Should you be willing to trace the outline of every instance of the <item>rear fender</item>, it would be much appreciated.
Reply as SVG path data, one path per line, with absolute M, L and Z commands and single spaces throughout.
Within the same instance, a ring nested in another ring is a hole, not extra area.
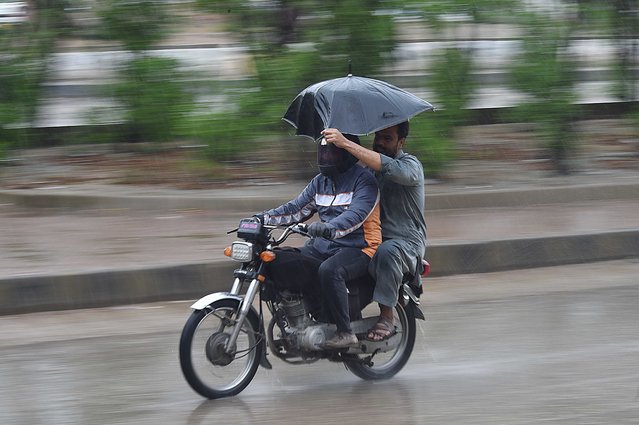
M 410 300 L 411 301 L 415 304 L 418 305 L 420 304 L 419 298 L 408 284 L 403 284 L 402 286 L 402 290 L 404 299 L 406 302 Z
M 402 288 L 404 305 L 408 308 L 412 308 L 414 312 L 415 317 L 418 319 L 425 320 L 425 316 L 419 307 L 420 303 L 419 298 L 408 284 L 403 284 Z

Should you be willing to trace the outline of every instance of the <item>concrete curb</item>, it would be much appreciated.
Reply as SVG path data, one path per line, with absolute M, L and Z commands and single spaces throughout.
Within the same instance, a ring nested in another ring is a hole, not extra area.
M 0 280 L 0 315 L 28 313 L 43 311 L 98 307 L 159 301 L 195 299 L 209 293 L 228 290 L 232 282 L 232 271 L 238 263 L 230 261 L 198 264 L 189 264 L 171 267 L 112 271 L 70 275 L 19 277 Z M 631 230 L 583 235 L 575 235 L 492 241 L 464 244 L 436 245 L 428 248 L 428 258 L 432 266 L 432 276 L 490 272 L 526 268 L 573 264 L 639 257 L 639 230 Z
M 125 209 L 156 210 L 207 209 L 223 211 L 259 211 L 288 201 L 299 193 L 297 185 L 290 192 L 267 196 L 229 196 L 227 192 L 222 193 L 214 191 L 202 193 L 198 196 L 182 195 L 169 196 L 163 195 L 95 195 L 62 191 L 45 193 L 31 190 L 8 190 L 0 191 L 0 203 L 11 204 L 24 208 L 95 209 Z M 549 204 L 620 199 L 639 199 L 639 181 L 629 183 L 572 185 L 537 188 L 493 189 L 463 189 L 458 192 L 442 193 L 430 193 L 427 186 L 426 210 L 432 210 L 493 207 L 516 207 L 540 204 Z
M 428 259 L 431 264 L 433 276 L 492 272 L 519 269 L 573 264 L 639 257 L 639 230 L 634 230 L 578 235 L 570 235 L 490 241 L 477 243 L 442 245 L 428 248 Z
M 228 290 L 232 281 L 232 271 L 237 264 L 231 261 L 222 263 L 188 264 L 170 267 L 104 271 L 82 274 L 47 276 L 32 276 L 11 278 L 0 280 L 0 315 L 28 313 L 33 312 L 98 307 L 159 301 L 180 300 L 197 298 L 211 292 L 224 291 Z
M 498 190 L 486 189 L 467 189 L 460 193 L 427 194 L 426 201 L 427 210 L 457 209 L 468 208 L 517 207 L 544 204 L 557 204 L 577 202 L 615 200 L 639 199 L 639 183 L 632 183 L 600 184 L 591 184 L 534 188 L 502 189 Z

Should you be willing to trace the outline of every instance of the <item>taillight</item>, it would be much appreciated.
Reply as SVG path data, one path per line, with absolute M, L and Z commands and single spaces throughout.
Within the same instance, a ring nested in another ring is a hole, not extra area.
M 423 271 L 422 271 L 421 275 L 422 277 L 426 277 L 430 272 L 430 265 L 428 261 L 424 260 L 422 260 Z

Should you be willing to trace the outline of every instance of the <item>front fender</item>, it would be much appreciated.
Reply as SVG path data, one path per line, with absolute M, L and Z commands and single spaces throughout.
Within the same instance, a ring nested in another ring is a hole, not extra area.
M 216 293 L 209 294 L 201 298 L 191 305 L 191 308 L 195 310 L 201 310 L 205 308 L 211 304 L 219 300 L 227 298 L 236 300 L 241 302 L 243 298 L 237 295 L 232 294 L 227 292 L 218 292 Z

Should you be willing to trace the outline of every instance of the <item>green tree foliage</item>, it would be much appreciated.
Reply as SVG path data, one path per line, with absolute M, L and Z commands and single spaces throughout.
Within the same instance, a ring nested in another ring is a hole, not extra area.
M 442 52 L 431 68 L 431 75 L 427 83 L 434 90 L 439 111 L 438 119 L 441 123 L 440 127 L 444 130 L 446 137 L 453 137 L 454 128 L 466 124 L 470 114 L 468 106 L 476 89 L 476 84 L 473 78 L 472 51 L 468 49 L 458 48 L 449 48 Z
M 104 30 L 107 38 L 119 40 L 128 51 L 139 52 L 146 51 L 166 36 L 167 24 L 171 23 L 165 9 L 158 2 L 150 0 L 131 1 L 127 0 L 108 0 L 102 3 L 100 15 L 104 23 Z
M 218 161 L 232 160 L 244 151 L 259 147 L 263 140 L 292 130 L 281 119 L 290 101 L 297 93 L 297 88 L 305 84 L 305 78 L 311 78 L 313 72 L 308 52 L 296 52 L 279 57 L 264 57 L 260 55 L 253 56 L 257 75 L 249 82 L 250 87 L 227 93 L 231 99 L 223 112 L 199 114 L 192 116 L 187 134 L 192 138 L 198 139 L 209 145 L 208 153 L 211 158 Z
M 229 102 L 239 104 L 239 110 L 232 110 L 210 118 L 212 126 L 220 125 L 219 131 L 209 129 L 208 133 L 222 133 L 229 126 L 238 131 L 226 135 L 227 141 L 238 149 L 250 147 L 250 140 L 260 141 L 265 135 L 281 133 L 283 129 L 291 134 L 295 130 L 282 124 L 281 118 L 295 95 L 310 84 L 323 80 L 347 75 L 351 62 L 353 74 L 373 77 L 379 73 L 394 47 L 393 26 L 389 17 L 374 14 L 383 2 L 375 0 L 311 1 L 285 1 L 273 2 L 274 6 L 270 8 L 256 8 L 248 1 L 227 1 L 203 0 L 199 3 L 210 11 L 223 12 L 245 41 L 249 43 L 254 61 L 254 77 L 248 83 L 250 90 L 231 98 Z M 225 144 L 217 151 L 220 137 L 210 138 L 211 150 L 219 157 L 222 153 L 233 154 Z
M 455 129 L 467 124 L 471 113 L 468 108 L 477 87 L 474 77 L 473 50 L 471 46 L 458 44 L 452 40 L 450 45 L 441 50 L 433 62 L 424 85 L 432 89 L 435 97 L 433 101 L 437 109 L 434 115 L 414 118 L 411 133 L 421 135 L 418 144 L 418 154 L 428 175 L 432 177 L 442 177 L 448 165 L 455 159 Z M 485 0 L 467 1 L 463 0 L 447 0 L 436 2 L 417 2 L 407 5 L 423 12 L 428 23 L 443 39 L 445 34 L 454 35 L 453 40 L 466 38 L 474 33 L 457 31 L 463 26 L 459 21 L 475 25 L 479 23 L 496 21 L 502 15 L 496 12 L 512 6 L 517 2 L 510 0 L 489 1 Z M 448 18 L 453 17 L 452 22 Z
M 434 177 L 440 177 L 455 156 L 455 129 L 467 123 L 470 113 L 467 107 L 476 88 L 472 75 L 472 59 L 470 49 L 450 48 L 444 50 L 433 64 L 426 84 L 435 92 L 435 103 L 437 111 L 434 115 L 428 114 L 426 122 L 422 117 L 414 118 L 411 133 L 420 135 L 417 154 L 424 165 L 427 175 Z
M 512 11 L 520 2 L 517 0 L 442 0 L 434 2 L 398 2 L 408 8 L 414 8 L 423 12 L 426 19 L 431 26 L 437 30 L 441 30 L 450 25 L 450 21 L 463 21 L 477 23 L 494 23 L 509 18 L 508 14 L 502 13 L 505 11 Z
M 377 10 L 384 4 L 380 1 L 356 0 L 334 0 L 324 2 L 325 12 L 316 19 L 310 33 L 316 36 L 319 41 L 316 45 L 318 56 L 322 60 L 317 66 L 320 78 L 332 78 L 345 76 L 348 62 L 352 63 L 353 74 L 364 76 L 375 76 L 388 59 L 395 46 L 394 26 L 390 17 L 376 14 Z
M 615 68 L 616 72 L 616 93 L 621 99 L 634 101 L 637 100 L 637 92 L 636 87 L 637 83 L 636 72 L 636 68 L 639 64 L 638 58 L 639 54 L 639 1 L 635 0 L 617 0 L 613 2 L 615 6 L 611 25 L 618 48 L 618 60 Z
M 148 56 L 140 56 L 127 63 L 122 72 L 122 81 L 115 85 L 114 93 L 124 106 L 125 110 L 125 120 L 127 124 L 127 136 L 130 141 L 141 141 L 162 142 L 169 141 L 176 136 L 176 132 L 185 116 L 193 109 L 193 95 L 185 89 L 182 81 L 183 77 L 178 69 L 178 62 L 173 59 Z
M 27 22 L 0 28 L 0 158 L 9 149 L 16 147 L 28 147 L 34 144 L 36 135 L 33 128 L 36 118 L 38 102 L 40 98 L 41 86 L 47 71 L 47 60 L 62 24 L 61 3 L 47 0 L 39 0 L 32 3 L 31 17 Z
M 612 1 L 594 0 L 578 0 L 579 24 L 581 28 L 592 33 L 593 30 L 605 37 L 610 35 L 616 46 L 616 60 L 613 66 L 613 77 L 616 82 L 612 93 L 621 100 L 632 101 L 637 100 L 636 84 L 637 86 L 636 68 L 639 64 L 639 0 L 616 0 Z
M 101 14 L 104 20 L 105 32 L 111 37 L 118 40 L 129 50 L 133 52 L 132 59 L 122 67 L 121 81 L 114 86 L 113 93 L 123 106 L 126 132 L 125 136 L 128 141 L 166 142 L 175 136 L 183 121 L 193 109 L 194 95 L 186 89 L 184 82 L 185 76 L 179 69 L 179 64 L 176 60 L 151 56 L 148 51 L 154 45 L 166 34 L 167 24 L 171 22 L 163 5 L 155 1 L 145 1 L 109 0 Z
M 527 26 L 529 33 L 522 41 L 523 47 L 521 56 L 515 60 L 512 70 L 512 85 L 529 96 L 525 103 L 516 108 L 515 117 L 523 122 L 535 122 L 549 149 L 551 159 L 556 171 L 564 174 L 569 172 L 569 156 L 574 150 L 574 133 L 572 129 L 572 122 L 576 117 L 574 87 L 574 74 L 575 66 L 566 49 L 570 40 L 568 27 L 563 26 L 556 22 L 543 21 Z
M 0 157 L 13 146 L 27 146 L 31 138 L 30 128 L 34 122 L 40 81 L 44 68 L 43 58 L 35 45 L 25 49 L 24 43 L 19 46 L 13 44 L 14 39 L 10 33 L 0 33 Z
M 421 114 L 413 118 L 410 122 L 410 134 L 407 143 L 407 150 L 419 158 L 424 167 L 425 175 L 430 178 L 443 178 L 447 168 L 455 158 L 455 147 L 453 139 L 446 134 L 451 130 L 444 125 L 439 117 L 440 109 L 433 112 L 429 112 Z

